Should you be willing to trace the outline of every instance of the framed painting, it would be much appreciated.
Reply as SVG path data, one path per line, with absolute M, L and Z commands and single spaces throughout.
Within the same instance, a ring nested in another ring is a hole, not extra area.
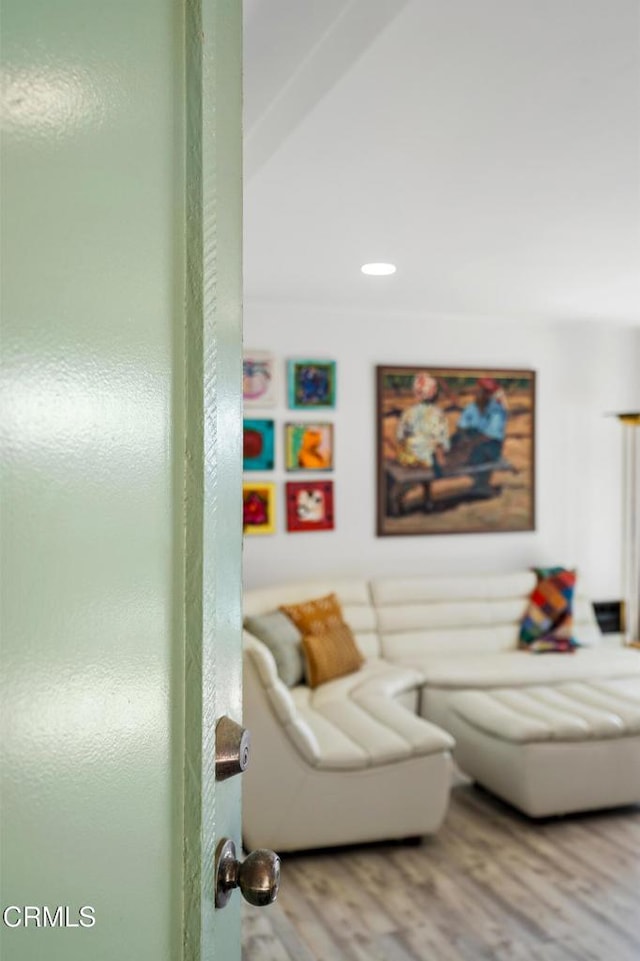
M 274 421 L 269 419 L 244 419 L 243 424 L 243 467 L 244 471 L 270 470 L 274 469 Z
M 245 408 L 268 408 L 276 405 L 277 380 L 276 376 L 275 361 L 272 354 L 263 350 L 250 350 L 246 349 L 243 353 L 243 403 Z
M 287 530 L 291 532 L 333 530 L 334 524 L 333 481 L 311 481 L 309 482 L 286 482 Z
M 488 368 L 450 368 L 427 366 L 378 366 L 376 371 L 377 401 L 377 536 L 529 531 L 535 529 L 535 372 L 531 370 Z
M 310 422 L 306 423 L 285 423 L 285 438 L 286 470 L 291 472 L 314 471 L 331 471 L 334 466 L 333 441 L 333 423 Z
M 334 408 L 336 401 L 336 362 L 329 360 L 311 360 L 293 359 L 288 361 L 287 367 L 288 373 L 288 404 L 290 409 L 328 408 Z
M 262 535 L 275 533 L 275 483 L 245 482 L 243 486 L 243 533 L 250 535 Z

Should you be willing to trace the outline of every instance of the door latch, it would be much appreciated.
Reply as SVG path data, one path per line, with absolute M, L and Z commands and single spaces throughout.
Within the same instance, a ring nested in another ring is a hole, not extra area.
M 250 732 L 227 716 L 222 716 L 216 724 L 216 760 L 215 764 L 216 780 L 221 781 L 243 772 L 248 767 L 250 752 Z

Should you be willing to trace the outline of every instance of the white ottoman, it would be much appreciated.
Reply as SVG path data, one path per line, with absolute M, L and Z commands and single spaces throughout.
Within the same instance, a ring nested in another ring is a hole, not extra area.
M 568 683 L 559 685 L 465 691 L 452 697 L 449 729 L 456 740 L 455 758 L 463 771 L 494 793 L 532 817 L 538 817 L 640 803 L 640 678 L 623 679 Z

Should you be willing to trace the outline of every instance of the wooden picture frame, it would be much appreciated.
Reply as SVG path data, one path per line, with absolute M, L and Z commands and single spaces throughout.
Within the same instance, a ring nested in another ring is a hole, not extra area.
M 531 369 L 463 368 L 409 365 L 376 367 L 377 495 L 377 536 L 393 536 L 530 531 L 535 529 L 535 433 L 536 373 Z

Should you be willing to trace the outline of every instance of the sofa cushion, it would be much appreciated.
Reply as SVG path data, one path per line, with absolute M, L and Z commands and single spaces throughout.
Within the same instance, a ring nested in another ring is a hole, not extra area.
M 297 581 L 244 591 L 243 604 L 245 614 L 263 613 L 285 604 L 295 604 L 303 602 L 307 599 L 335 593 L 344 610 L 347 606 L 372 608 L 368 583 L 365 578 L 335 577 L 310 580 Z
M 416 668 L 423 674 L 427 686 L 451 689 L 500 687 L 510 686 L 515 687 L 533 684 L 543 684 L 640 675 L 640 654 L 634 650 L 588 649 L 579 648 L 572 657 L 545 658 L 533 657 L 526 651 L 515 651 L 469 655 L 465 656 L 434 654 L 418 657 L 414 656 L 398 663 Z
M 370 584 L 377 617 L 382 656 L 395 661 L 408 661 L 414 655 L 421 657 L 426 653 L 460 654 L 514 650 L 518 647 L 520 625 L 536 580 L 534 571 L 510 574 L 456 577 L 447 578 L 424 576 L 375 578 Z M 590 600 L 583 594 L 574 597 L 574 636 L 581 646 L 598 644 L 601 637 Z
M 290 688 L 304 681 L 304 660 L 301 642 L 302 635 L 290 618 L 281 611 L 275 610 L 265 614 L 245 617 L 244 627 L 268 647 L 274 658 L 278 674 L 285 684 Z
M 551 741 L 577 741 L 613 738 L 640 734 L 640 677 L 631 679 L 567 683 L 553 687 L 543 686 L 530 686 L 519 690 L 507 689 L 461 692 L 451 698 L 451 711 L 470 725 L 496 738 L 514 743 L 533 743 Z
M 359 672 L 329 682 L 314 690 L 303 684 L 288 690 L 278 677 L 273 656 L 266 646 L 245 631 L 244 640 L 245 658 L 254 670 L 256 679 L 267 698 L 271 711 L 303 758 L 315 768 L 331 770 L 356 770 L 408 759 L 415 756 L 437 755 L 451 750 L 454 742 L 449 734 L 400 705 L 395 700 L 421 683 L 423 677 L 416 670 L 391 665 L 381 659 L 368 659 Z
M 368 583 L 364 578 L 344 577 L 329 578 L 294 582 L 246 591 L 243 597 L 243 607 L 245 615 L 262 614 L 284 605 L 301 603 L 308 599 L 334 593 L 338 599 L 342 610 L 343 619 L 352 629 L 359 648 L 366 657 L 376 657 L 380 655 L 376 613 L 372 604 Z
M 407 691 L 414 690 L 422 684 L 424 679 L 422 673 L 410 667 L 394 665 L 382 659 L 369 659 L 357 673 L 336 679 L 312 691 L 304 684 L 291 690 L 291 696 L 297 705 L 302 706 L 312 703 L 316 706 L 328 704 L 333 701 L 347 697 L 357 700 L 363 695 L 375 694 L 393 698 L 399 697 Z
M 304 685 L 291 690 L 291 696 L 300 717 L 313 733 L 320 748 L 319 768 L 364 767 L 403 760 L 415 755 L 426 755 L 451 750 L 454 742 L 450 735 L 404 708 L 394 699 L 421 682 L 422 676 L 414 670 L 391 665 L 379 659 L 370 659 L 357 673 L 330 681 L 314 690 Z
M 445 577 L 430 576 L 388 577 L 374 578 L 371 583 L 373 600 L 376 607 L 396 606 L 417 603 L 425 604 L 442 603 L 464 603 L 468 601 L 491 601 L 512 598 L 524 598 L 531 592 L 536 580 L 534 573 L 529 570 L 507 574 L 500 574 Z
M 336 678 L 355 672 L 362 666 L 364 659 L 357 646 L 352 633 L 346 624 L 340 623 L 324 633 L 303 635 L 302 644 L 306 665 L 305 673 L 307 684 L 313 689 Z

